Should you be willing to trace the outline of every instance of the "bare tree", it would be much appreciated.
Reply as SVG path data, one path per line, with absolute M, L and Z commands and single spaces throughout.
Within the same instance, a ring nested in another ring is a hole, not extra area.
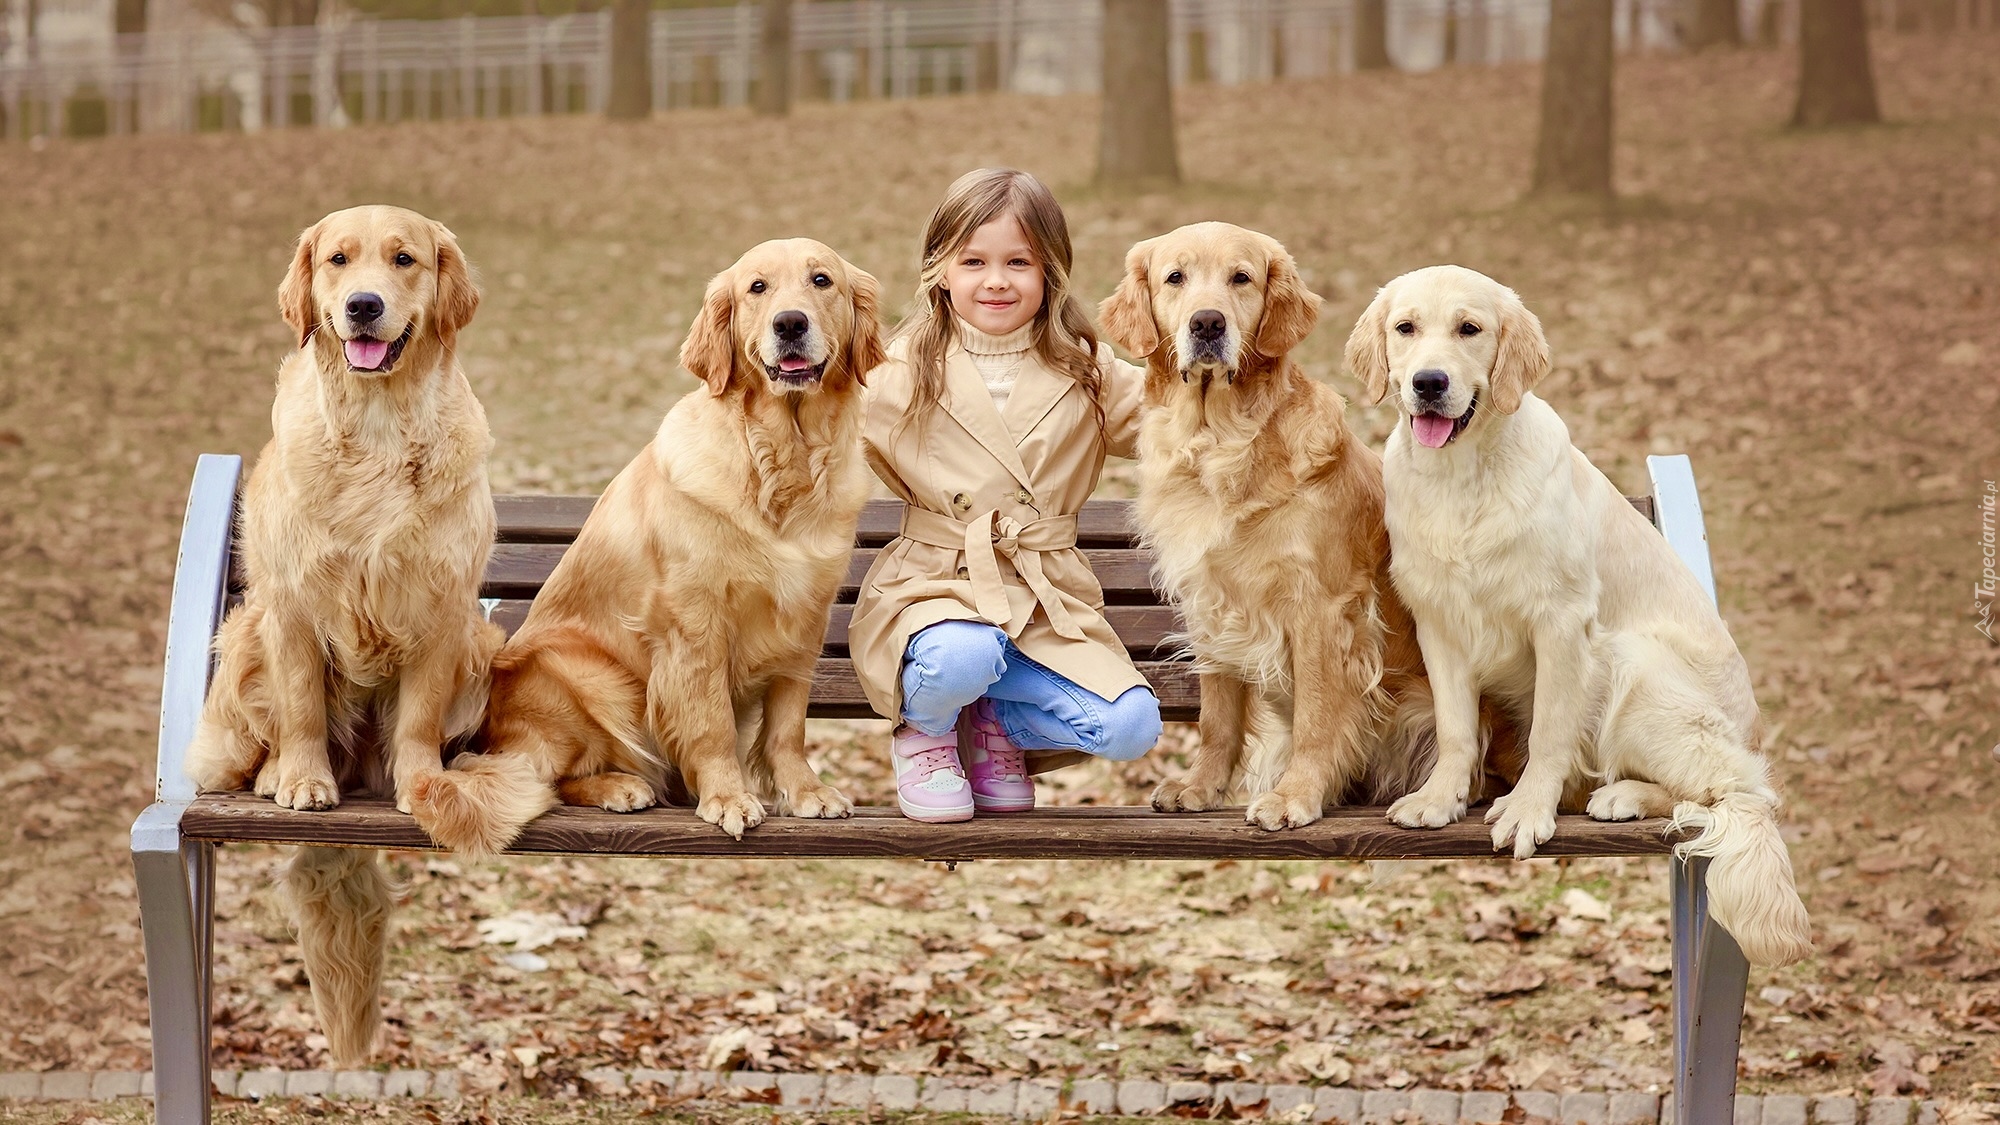
M 1535 194 L 1580 194 L 1606 196 L 1611 195 L 1613 0 L 1551 0 L 1548 46 L 1544 64 L 1540 129 L 1532 189 Z
M 615 0 L 612 10 L 609 95 L 606 107 L 606 117 L 616 120 L 644 120 L 651 114 L 650 37 L 651 0 Z
M 1103 99 L 1098 180 L 1105 183 L 1129 183 L 1147 181 L 1177 181 L 1179 177 L 1169 72 L 1169 12 L 1167 0 L 1105 0 L 1103 16 Z
M 1387 27 L 1386 0 L 1356 0 L 1354 7 L 1354 64 L 1357 70 L 1385 69 L 1393 65 L 1387 49 Z
M 783 116 L 788 113 L 791 105 L 791 86 L 793 51 L 793 25 L 792 0 L 762 0 L 761 45 L 761 64 L 755 109 L 760 114 Z
M 1792 123 L 1797 127 L 1879 122 L 1881 118 L 1872 74 L 1864 0 L 1808 0 L 1800 5 L 1800 42 L 1801 70 L 1798 99 Z
M 1698 50 L 1715 46 L 1740 46 L 1742 39 L 1738 0 L 1693 0 L 1690 25 L 1686 43 L 1687 49 Z

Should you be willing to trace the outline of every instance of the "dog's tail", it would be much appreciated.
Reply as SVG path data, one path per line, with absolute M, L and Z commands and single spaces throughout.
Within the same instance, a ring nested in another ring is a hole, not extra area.
M 311 992 L 335 1062 L 344 1068 L 365 1063 L 380 1023 L 379 994 L 384 968 L 392 891 L 373 850 L 308 846 L 299 848 L 284 876 L 284 886 L 295 920 Z
M 460 754 L 446 770 L 418 778 L 411 790 L 412 813 L 421 828 L 439 845 L 478 859 L 506 850 L 527 824 L 557 804 L 557 794 L 529 757 L 519 753 L 480 754 Z
M 1775 817 L 1775 801 L 1767 795 L 1741 791 L 1725 795 L 1706 805 L 1686 801 L 1677 806 L 1671 821 L 1675 829 L 1698 829 L 1701 835 L 1676 847 L 1679 856 L 1711 858 L 1706 878 L 1712 917 L 1735 938 L 1749 962 L 1762 968 L 1788 965 L 1808 956 L 1812 947 L 1809 917 L 1795 887 L 1792 866 Z

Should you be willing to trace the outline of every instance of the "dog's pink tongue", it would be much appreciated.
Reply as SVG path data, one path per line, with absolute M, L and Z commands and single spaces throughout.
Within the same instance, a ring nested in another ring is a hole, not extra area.
M 1453 419 L 1431 414 L 1413 415 L 1411 420 L 1413 434 L 1422 445 L 1431 448 L 1442 448 L 1450 439 L 1454 425 Z
M 345 353 L 352 367 L 359 370 L 375 370 L 382 363 L 390 346 L 388 342 L 366 339 L 353 339 L 345 341 Z
M 808 371 L 812 366 L 811 362 L 804 357 L 796 356 L 780 358 L 779 367 L 781 371 L 790 372 Z

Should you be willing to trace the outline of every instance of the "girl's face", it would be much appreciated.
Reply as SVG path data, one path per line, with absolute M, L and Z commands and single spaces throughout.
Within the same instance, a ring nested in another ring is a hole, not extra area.
M 991 335 L 1007 335 L 1032 321 L 1042 307 L 1045 287 L 1043 265 L 1034 252 L 1022 224 L 1011 212 L 978 227 L 945 270 L 944 281 L 955 314 L 974 327 Z

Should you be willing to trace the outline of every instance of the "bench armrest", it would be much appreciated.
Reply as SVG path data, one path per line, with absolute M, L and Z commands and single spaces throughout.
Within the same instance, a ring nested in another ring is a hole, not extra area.
M 1651 480 L 1656 524 L 1674 551 L 1691 570 L 1712 604 L 1716 604 L 1716 592 L 1703 515 L 1690 459 L 1685 455 L 1648 456 L 1647 465 Z
M 213 641 L 223 612 L 242 457 L 234 455 L 203 454 L 198 459 L 190 494 L 179 551 L 167 632 L 156 777 L 156 795 L 161 801 L 188 802 L 196 797 L 195 785 L 185 774 L 184 761 L 202 709 L 211 670 Z

